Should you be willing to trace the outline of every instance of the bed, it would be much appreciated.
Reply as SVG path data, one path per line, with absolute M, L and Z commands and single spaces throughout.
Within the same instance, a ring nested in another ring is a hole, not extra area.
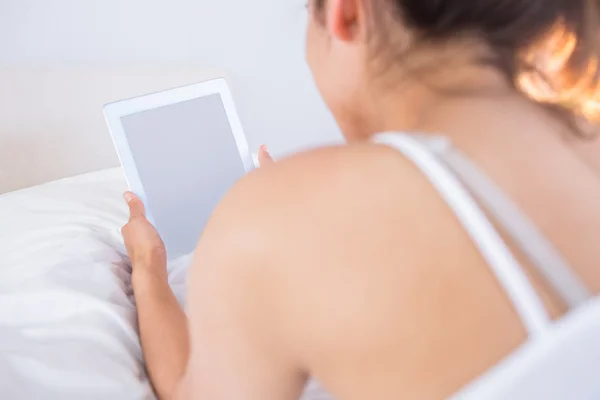
M 66 179 L 0 196 L 0 261 L 0 345 L 3 355 L 0 359 L 0 380 L 4 398 L 84 399 L 152 399 L 153 393 L 144 369 L 140 344 L 137 336 L 135 306 L 130 283 L 130 269 L 119 230 L 127 218 L 127 211 L 120 194 L 127 188 L 122 172 L 118 167 Z M 185 257 L 169 264 L 170 279 L 175 292 L 183 303 L 187 261 Z
M 20 399 L 155 399 L 145 370 L 136 325 L 135 301 L 130 282 L 131 271 L 119 229 L 127 220 L 127 208 L 121 197 L 126 185 L 122 169 L 115 168 L 64 179 L 0 196 L 0 349 L 0 383 L 3 398 Z M 191 257 L 186 256 L 168 263 L 170 285 L 181 303 L 185 304 L 187 268 Z M 327 399 L 316 383 L 312 383 L 307 389 L 304 399 L 317 400 Z

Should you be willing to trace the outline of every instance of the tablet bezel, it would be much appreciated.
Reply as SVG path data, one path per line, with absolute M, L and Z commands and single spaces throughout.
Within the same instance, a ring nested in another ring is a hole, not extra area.
M 146 206 L 147 219 L 154 224 L 154 220 L 148 205 L 147 197 L 132 153 L 122 123 L 122 117 L 203 97 L 219 94 L 221 98 L 236 144 L 240 158 L 246 172 L 250 172 L 254 167 L 254 162 L 238 115 L 233 100 L 227 81 L 223 78 L 198 83 L 110 103 L 104 106 L 103 110 L 117 154 L 121 163 L 129 189 L 139 197 Z

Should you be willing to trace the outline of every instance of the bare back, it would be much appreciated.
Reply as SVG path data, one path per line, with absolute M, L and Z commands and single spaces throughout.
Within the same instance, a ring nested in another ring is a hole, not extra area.
M 318 332 L 314 337 L 331 337 L 333 341 L 314 344 L 315 375 L 341 399 L 445 398 L 491 367 L 524 342 L 526 334 L 506 295 L 462 228 L 440 198 L 414 167 L 386 149 L 372 149 L 371 158 L 394 158 L 397 165 L 374 173 L 381 181 L 381 190 L 389 190 L 386 203 L 371 207 L 366 221 L 359 227 L 355 219 L 358 246 L 347 246 L 335 261 L 340 271 L 352 271 L 353 279 L 334 279 L 318 285 L 329 288 L 315 300 L 314 311 L 319 314 L 319 302 L 334 303 L 327 310 L 328 315 L 344 315 L 347 319 L 337 320 L 328 325 L 326 316 L 316 323 L 328 332 Z M 597 267 L 600 252 L 597 245 L 600 235 L 600 180 L 592 165 L 567 143 L 557 130 L 543 132 L 545 127 L 528 121 L 529 115 L 513 112 L 511 121 L 482 121 L 488 129 L 471 131 L 460 123 L 456 128 L 462 132 L 453 136 L 454 144 L 467 153 L 521 208 L 574 267 L 576 272 L 596 294 L 600 291 L 600 271 Z M 553 316 L 558 318 L 568 309 L 531 266 L 529 260 L 505 236 Z M 304 259 L 302 264 L 311 265 L 319 261 Z M 372 190 L 365 190 L 366 196 L 374 194 Z M 346 237 L 352 228 L 344 227 Z M 361 232 L 371 232 L 367 238 Z
M 190 291 L 192 343 L 210 342 L 214 355 L 201 345 L 192 354 L 188 380 L 202 382 L 219 375 L 207 360 L 228 359 L 234 365 L 247 355 L 247 363 L 260 367 L 237 387 L 249 399 L 297 398 L 307 376 L 316 378 L 338 400 L 417 398 L 436 399 L 448 397 L 506 357 L 525 341 L 527 334 L 506 293 L 451 210 L 416 166 L 389 147 L 365 143 L 306 152 L 258 171 L 240 183 L 218 209 L 197 251 Z M 561 136 L 559 126 L 550 118 L 541 118 L 535 108 L 528 109 L 520 100 L 510 99 L 501 107 L 480 100 L 453 104 L 435 111 L 419 132 L 442 132 L 509 196 L 574 267 L 575 271 L 595 293 L 600 292 L 600 272 L 596 267 L 600 254 L 600 207 L 600 180 L 594 168 Z M 228 313 L 222 293 L 236 293 L 228 302 L 239 305 L 244 320 L 228 327 L 229 331 L 250 329 L 266 346 L 271 362 L 260 362 L 260 348 L 253 343 L 248 354 L 226 348 L 227 338 L 209 335 L 207 314 Z M 568 309 L 536 273 L 508 237 L 504 237 L 529 275 L 552 317 L 563 315 Z M 201 266 L 213 264 L 231 265 L 231 272 L 211 272 Z M 252 397 L 248 384 L 255 385 L 260 396 Z M 226 244 L 237 250 L 224 255 L 222 249 Z M 202 305 L 219 295 L 219 304 Z M 510 120 L 500 118 L 506 111 L 514 115 Z

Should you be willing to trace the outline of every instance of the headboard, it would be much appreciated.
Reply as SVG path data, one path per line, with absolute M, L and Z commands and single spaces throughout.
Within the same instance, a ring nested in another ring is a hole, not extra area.
M 227 75 L 219 71 L 196 68 L 183 68 L 175 67 L 155 68 L 151 67 L 133 68 L 70 67 L 40 68 L 0 67 L 0 193 L 6 192 L 69 176 L 115 166 L 118 162 L 102 113 L 102 106 L 108 102 Z

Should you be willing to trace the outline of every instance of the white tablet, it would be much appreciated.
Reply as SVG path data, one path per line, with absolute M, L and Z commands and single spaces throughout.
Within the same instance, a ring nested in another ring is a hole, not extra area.
M 145 204 L 148 218 L 154 224 L 165 243 L 169 258 L 172 259 L 192 252 L 211 214 L 224 195 L 237 181 L 255 166 L 227 84 L 223 78 L 108 104 L 104 108 L 105 116 L 131 191 L 138 195 Z

